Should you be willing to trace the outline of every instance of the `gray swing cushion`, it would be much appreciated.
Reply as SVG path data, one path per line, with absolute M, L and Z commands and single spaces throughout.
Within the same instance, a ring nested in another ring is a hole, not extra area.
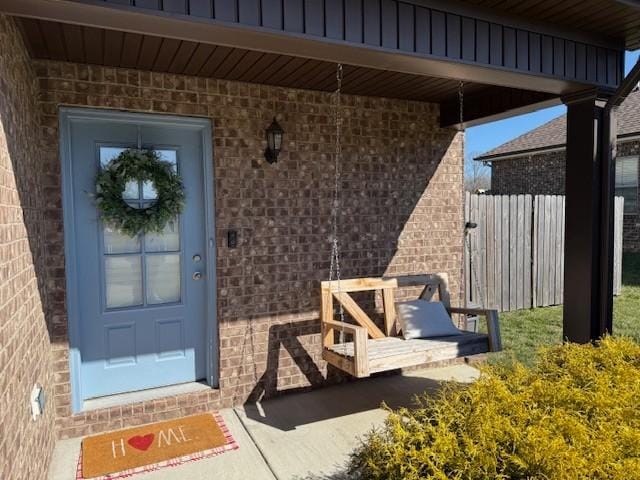
M 455 326 L 444 305 L 440 302 L 431 302 L 419 299 L 414 301 L 396 302 L 396 308 L 401 328 L 405 339 L 440 337 L 458 335 L 463 335 Z

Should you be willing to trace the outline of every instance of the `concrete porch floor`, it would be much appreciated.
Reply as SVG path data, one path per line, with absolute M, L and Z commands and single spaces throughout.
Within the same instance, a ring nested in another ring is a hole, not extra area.
M 350 453 L 366 433 L 383 423 L 386 413 L 378 407 L 384 400 L 390 407 L 409 406 L 415 394 L 425 391 L 435 391 L 443 379 L 469 383 L 478 377 L 478 370 L 463 364 L 446 367 L 420 370 L 398 375 L 374 378 L 302 393 L 289 394 L 254 405 L 249 405 L 220 411 L 240 448 L 219 456 L 153 472 L 133 476 L 142 480 L 206 479 L 221 478 L 228 480 L 335 480 L 347 478 L 343 472 Z M 74 480 L 81 439 L 58 441 L 49 471 L 48 480 Z

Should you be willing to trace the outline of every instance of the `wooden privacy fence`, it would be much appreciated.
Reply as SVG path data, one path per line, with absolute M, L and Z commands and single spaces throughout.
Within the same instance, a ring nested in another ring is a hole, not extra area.
M 467 305 L 475 305 L 505 311 L 561 304 L 563 296 L 564 270 L 564 247 L 565 197 L 554 195 L 473 195 L 466 192 L 465 203 L 465 221 L 477 224 L 476 228 L 468 229 L 465 238 L 465 288 Z M 614 294 L 618 294 L 621 288 L 622 269 L 623 197 L 615 197 L 614 257 Z

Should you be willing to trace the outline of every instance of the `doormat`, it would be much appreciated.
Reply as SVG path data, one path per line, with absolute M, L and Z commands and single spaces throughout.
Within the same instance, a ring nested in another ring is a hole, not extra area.
M 148 472 L 210 457 L 239 448 L 220 415 L 207 413 L 165 421 L 84 438 L 76 475 L 77 480 L 91 479 L 108 480 L 127 477 L 137 473 Z

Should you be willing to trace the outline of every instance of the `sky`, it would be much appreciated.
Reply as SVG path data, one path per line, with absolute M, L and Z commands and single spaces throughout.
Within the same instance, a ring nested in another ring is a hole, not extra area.
M 556 106 L 544 109 L 532 113 L 490 123 L 470 128 L 466 130 L 465 160 L 466 171 L 468 171 L 473 157 L 485 152 L 522 134 L 543 124 L 552 119 L 565 113 L 565 106 Z M 640 51 L 627 52 L 625 56 L 625 71 L 628 72 L 637 61 Z

